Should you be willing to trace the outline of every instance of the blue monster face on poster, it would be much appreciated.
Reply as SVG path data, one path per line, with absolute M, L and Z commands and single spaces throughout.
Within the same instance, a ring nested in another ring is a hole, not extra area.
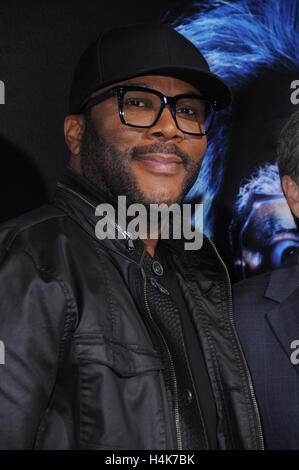
M 234 209 L 234 213 L 230 227 L 230 240 L 234 255 L 234 264 L 240 279 L 270 269 L 275 269 L 283 262 L 287 254 L 299 247 L 299 234 L 293 217 L 281 189 L 280 179 L 277 165 L 266 164 L 259 168 L 251 177 L 241 184 Z
M 237 267 L 238 278 L 277 267 L 282 261 L 284 252 L 298 243 L 295 224 L 283 195 L 277 170 L 274 166 L 276 157 L 276 144 L 281 129 L 291 113 L 298 109 L 299 97 L 299 0 L 271 0 L 261 1 L 247 0 L 225 1 L 195 2 L 191 17 L 184 19 L 176 29 L 197 45 L 208 61 L 212 71 L 224 78 L 233 89 L 234 101 L 230 109 L 217 114 L 209 139 L 207 152 L 197 180 L 186 199 L 204 202 L 204 226 L 206 235 L 214 239 L 230 268 Z M 269 179 L 273 179 L 270 191 Z

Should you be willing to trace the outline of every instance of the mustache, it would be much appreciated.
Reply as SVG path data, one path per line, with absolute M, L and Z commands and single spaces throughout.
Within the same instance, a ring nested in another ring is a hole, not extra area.
M 185 152 L 184 152 L 177 147 L 174 143 L 169 144 L 159 143 L 149 145 L 136 147 L 135 146 L 132 150 L 132 157 L 133 159 L 143 154 L 155 153 L 168 154 L 174 154 L 181 158 L 184 165 L 188 164 L 190 160 L 190 156 Z

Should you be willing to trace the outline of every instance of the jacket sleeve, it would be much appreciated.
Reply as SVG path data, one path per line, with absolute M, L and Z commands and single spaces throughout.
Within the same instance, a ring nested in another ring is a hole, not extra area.
M 41 419 L 46 410 L 55 382 L 57 371 L 61 338 L 63 337 L 66 312 L 66 299 L 62 282 L 44 268 L 38 268 L 30 254 L 22 250 L 11 250 L 0 263 L 0 339 L 1 343 L 0 368 L 0 449 L 33 449 Z

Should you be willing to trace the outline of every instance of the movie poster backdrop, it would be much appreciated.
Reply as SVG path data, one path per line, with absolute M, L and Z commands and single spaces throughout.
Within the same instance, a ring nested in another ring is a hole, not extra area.
M 0 108 L 1 118 L 0 139 L 1 159 L 0 194 L 1 200 L 0 221 L 6 220 L 39 205 L 49 198 L 68 160 L 68 153 L 63 138 L 63 122 L 67 107 L 67 98 L 74 66 L 86 45 L 94 39 L 102 28 L 137 22 L 163 21 L 173 26 L 196 45 L 208 60 L 211 70 L 227 80 L 233 90 L 234 102 L 228 110 L 217 113 L 212 130 L 208 137 L 208 148 L 199 177 L 186 199 L 204 203 L 204 232 L 215 242 L 235 281 L 279 266 L 289 252 L 299 246 L 299 237 L 295 223 L 283 196 L 276 161 L 276 146 L 280 130 L 291 114 L 299 108 L 299 0 L 176 1 L 126 2 L 89 0 L 85 2 L 67 0 L 46 2 L 28 2 L 12 0 L 1 2 L 0 11 Z

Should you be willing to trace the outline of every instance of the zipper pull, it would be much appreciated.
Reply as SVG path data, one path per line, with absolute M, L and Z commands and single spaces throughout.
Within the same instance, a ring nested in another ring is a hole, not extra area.
M 153 277 L 151 277 L 150 280 L 152 286 L 158 288 L 160 292 L 166 295 L 170 295 L 169 291 L 164 287 Z
M 133 253 L 135 249 L 133 241 L 129 236 L 127 239 L 127 250 L 131 253 Z

